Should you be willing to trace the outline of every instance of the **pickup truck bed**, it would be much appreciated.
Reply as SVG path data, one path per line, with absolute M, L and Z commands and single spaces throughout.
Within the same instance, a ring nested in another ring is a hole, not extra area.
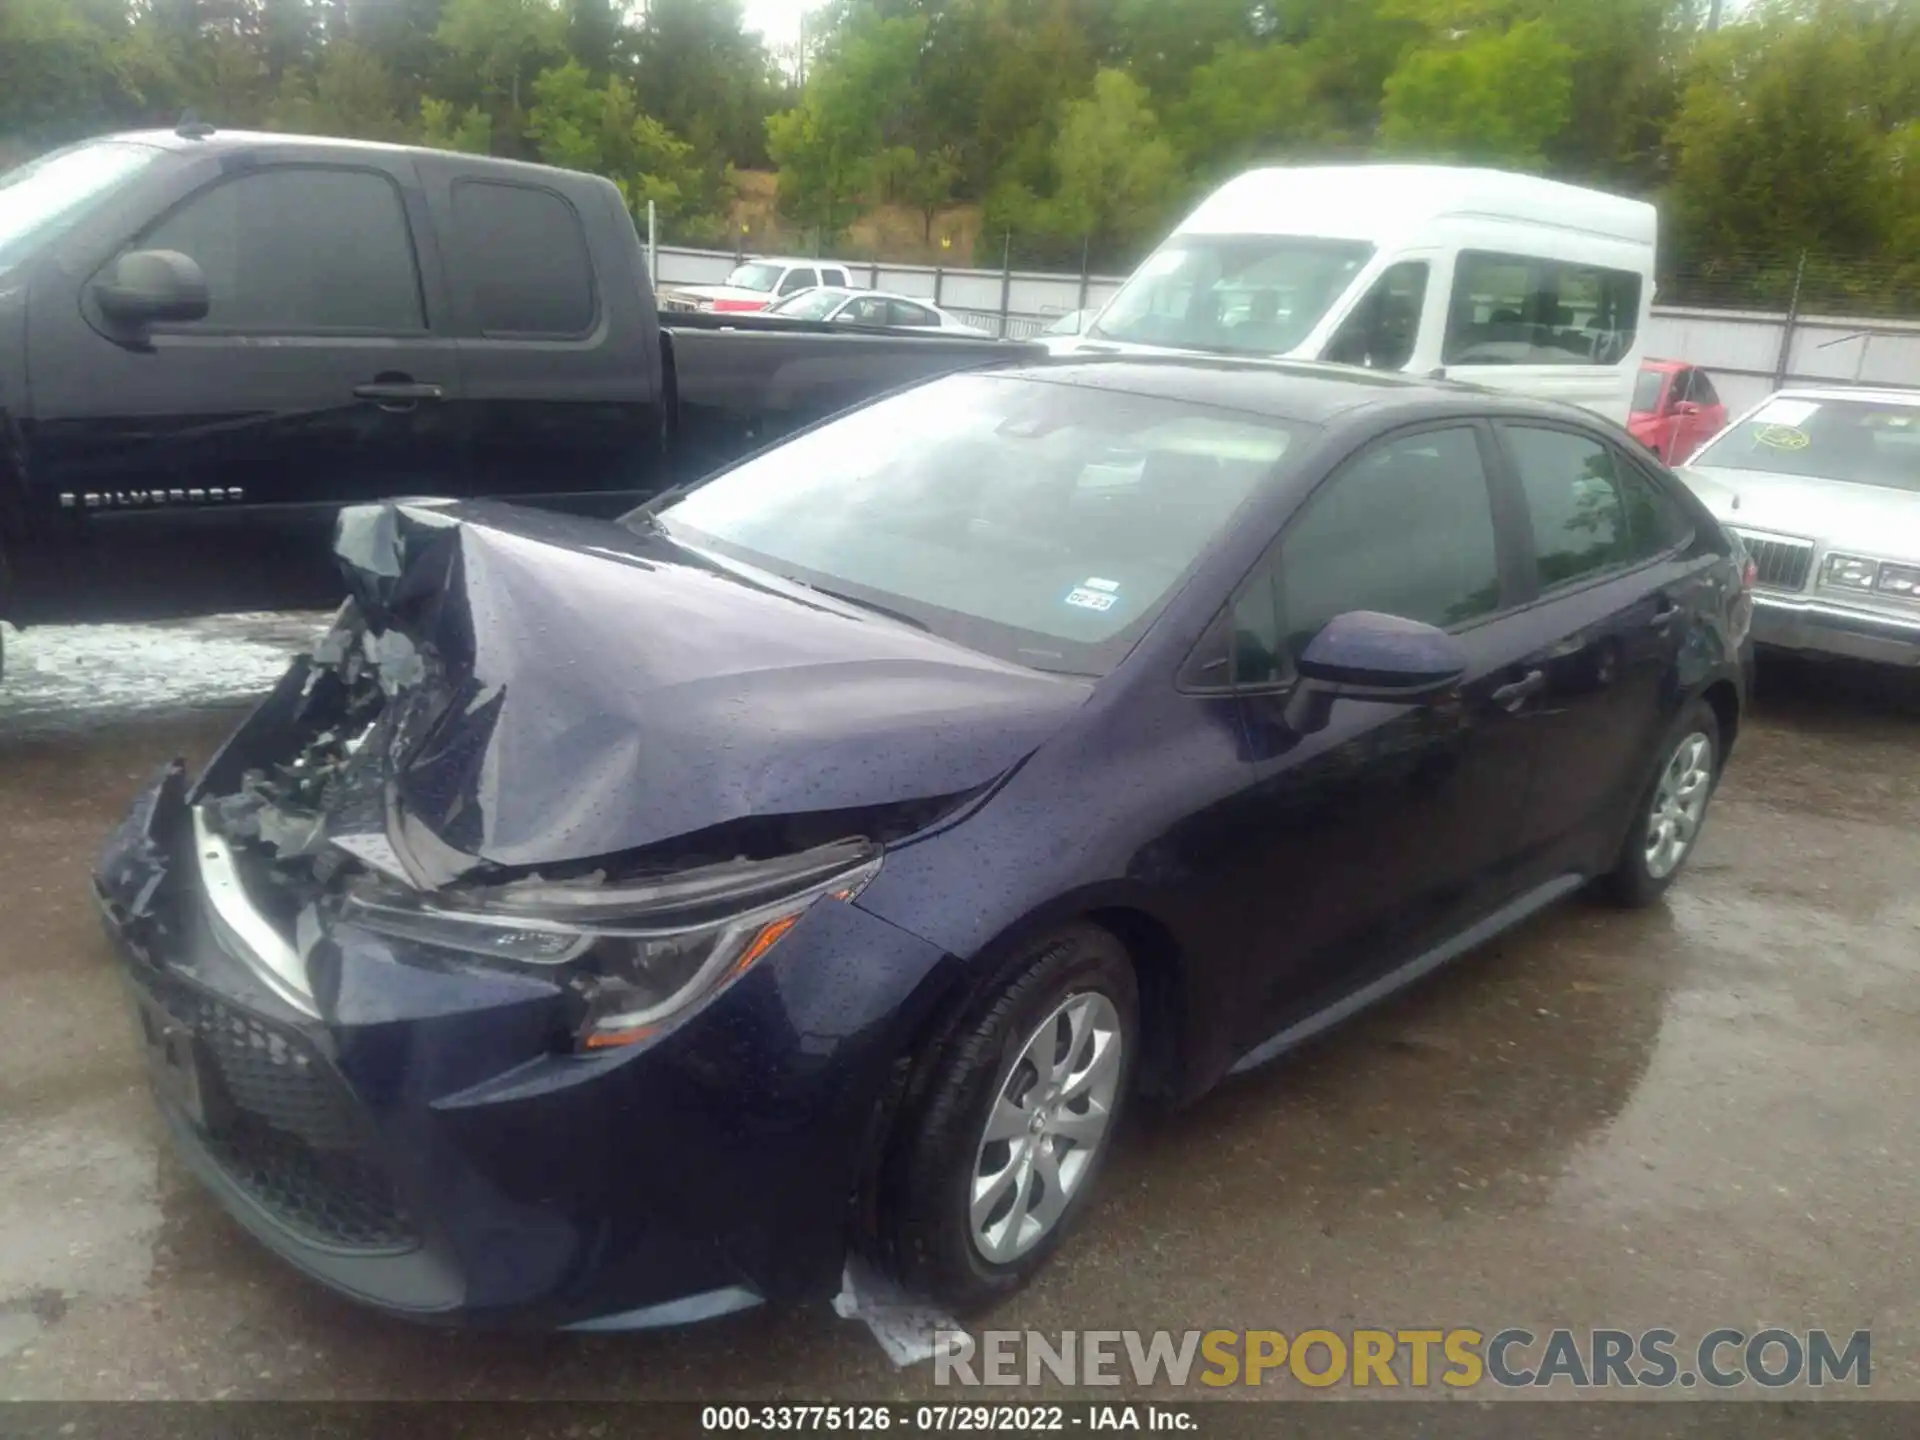
M 86 141 L 0 178 L 10 211 L 29 217 L 0 243 L 0 617 L 19 623 L 331 602 L 340 592 L 324 540 L 341 505 L 402 494 L 492 498 L 613 514 L 852 404 L 930 374 L 1034 357 L 1037 348 L 984 339 L 810 325 L 751 316 L 679 315 L 662 327 L 632 218 L 610 182 L 576 172 L 416 148 L 187 128 Z

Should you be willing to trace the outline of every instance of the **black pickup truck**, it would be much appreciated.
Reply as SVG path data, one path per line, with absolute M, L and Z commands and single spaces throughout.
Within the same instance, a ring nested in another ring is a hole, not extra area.
M 800 426 L 921 376 L 1027 356 L 1027 346 L 694 314 L 660 325 L 640 241 L 618 190 L 604 178 L 505 160 L 333 139 L 225 132 L 190 123 L 177 130 L 114 135 L 67 148 L 0 176 L 0 617 L 19 623 L 123 614 L 180 615 L 265 603 L 295 603 L 302 577 L 326 596 L 335 585 L 323 537 L 340 505 L 396 495 L 488 497 L 609 514 L 741 456 Z

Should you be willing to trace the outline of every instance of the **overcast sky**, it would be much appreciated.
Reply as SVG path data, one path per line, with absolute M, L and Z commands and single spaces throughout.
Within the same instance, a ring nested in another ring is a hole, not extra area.
M 800 14 L 811 7 L 807 0 L 746 0 L 745 11 L 747 27 L 760 30 L 770 47 L 781 47 L 793 44 L 798 38 Z

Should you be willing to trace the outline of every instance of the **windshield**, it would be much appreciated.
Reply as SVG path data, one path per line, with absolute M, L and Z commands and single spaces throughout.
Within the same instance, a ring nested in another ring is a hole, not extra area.
M 77 218 L 90 203 L 121 180 L 156 160 L 162 152 L 152 146 L 112 141 L 90 142 L 55 151 L 0 175 L 0 266 L 16 260 L 34 243 L 52 236 L 59 228 Z
M 1727 430 L 1694 458 L 1692 465 L 1725 467 L 1854 482 L 1920 492 L 1920 405 L 1868 400 L 1819 400 L 1782 396 L 1770 401 L 1751 416 Z
M 1103 675 L 1122 659 L 1185 575 L 1288 448 L 1293 430 L 1250 416 L 1111 390 L 1079 388 L 1024 377 L 946 377 L 871 404 L 721 474 L 651 517 L 671 539 L 888 612 L 979 651 L 1034 668 L 1083 675 Z
M 1364 266 L 1374 249 L 1364 242 L 1267 235 L 1229 236 L 1181 235 L 1149 257 L 1104 310 L 1087 334 L 1116 341 L 1198 350 L 1269 355 L 1288 353 L 1303 342 Z
M 752 262 L 735 267 L 723 284 L 729 287 L 770 294 L 784 272 L 781 266 L 760 262 Z
M 787 298 L 770 307 L 769 313 L 809 320 L 824 320 L 847 299 L 846 292 L 824 288 L 814 288 Z
M 1635 413 L 1651 414 L 1656 412 L 1667 377 L 1667 372 L 1651 369 L 1642 369 L 1637 378 L 1630 409 Z

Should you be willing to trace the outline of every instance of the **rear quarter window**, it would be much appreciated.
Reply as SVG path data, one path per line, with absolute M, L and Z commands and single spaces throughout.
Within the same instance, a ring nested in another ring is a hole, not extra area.
M 477 179 L 456 181 L 451 192 L 459 247 L 473 310 L 481 333 L 491 337 L 576 338 L 591 330 L 597 313 L 593 274 L 584 228 L 572 204 L 556 192 L 537 186 Z

